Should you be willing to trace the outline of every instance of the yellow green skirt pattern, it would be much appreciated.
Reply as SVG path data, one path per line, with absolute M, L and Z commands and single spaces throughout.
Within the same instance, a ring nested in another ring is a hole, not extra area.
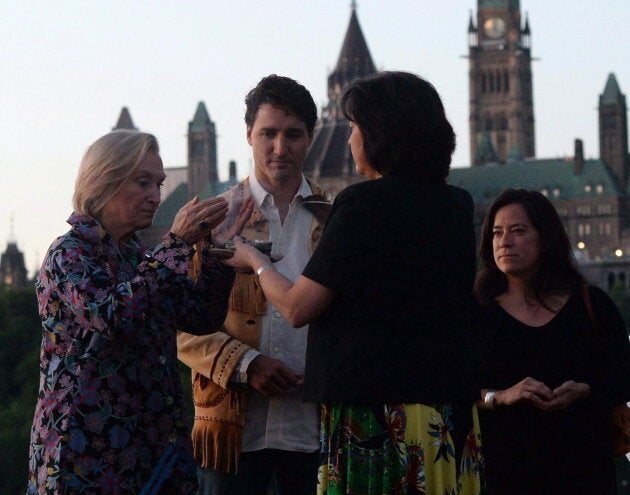
M 471 404 L 441 404 L 435 405 L 413 404 L 359 405 L 323 404 L 321 414 L 322 455 L 318 476 L 318 495 L 476 495 L 480 493 L 480 475 L 481 463 L 479 426 L 475 407 Z

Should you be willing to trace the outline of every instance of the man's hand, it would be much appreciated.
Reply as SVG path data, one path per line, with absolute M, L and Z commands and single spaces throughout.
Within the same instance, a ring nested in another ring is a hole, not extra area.
M 249 365 L 247 369 L 248 379 L 248 384 L 269 398 L 280 395 L 284 395 L 289 391 L 303 386 L 303 380 L 302 375 L 295 373 L 282 362 L 273 358 L 261 354 L 254 359 Z

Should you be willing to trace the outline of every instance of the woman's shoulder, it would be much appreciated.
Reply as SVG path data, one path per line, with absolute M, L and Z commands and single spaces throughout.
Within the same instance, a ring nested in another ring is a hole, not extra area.
M 608 317 L 614 315 L 620 315 L 619 309 L 616 304 L 608 293 L 598 286 L 587 284 L 589 294 L 594 311 L 599 319 L 602 315 Z M 583 298 L 582 293 L 579 297 Z

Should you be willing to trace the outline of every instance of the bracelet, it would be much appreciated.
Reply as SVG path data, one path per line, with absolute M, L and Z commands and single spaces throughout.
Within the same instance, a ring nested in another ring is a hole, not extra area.
M 484 398 L 484 404 L 485 408 L 490 409 L 494 409 L 495 405 L 495 397 L 496 391 L 494 390 L 488 390 L 485 395 Z
M 275 270 L 275 268 L 273 265 L 269 264 L 265 264 L 261 266 L 256 270 L 256 275 L 260 277 L 260 276 L 264 271 L 269 269 L 271 270 Z

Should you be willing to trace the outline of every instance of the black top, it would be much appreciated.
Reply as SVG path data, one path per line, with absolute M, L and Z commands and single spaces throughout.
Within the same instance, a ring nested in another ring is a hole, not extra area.
M 386 177 L 346 187 L 337 197 L 318 247 L 302 274 L 336 292 L 334 301 L 324 314 L 310 325 L 305 369 L 305 397 L 312 401 L 340 401 L 356 403 L 425 403 L 452 402 L 477 398 L 478 390 L 472 376 L 472 361 L 467 342 L 469 331 L 469 297 L 474 279 L 475 251 L 472 198 L 465 190 L 445 185 L 426 185 L 395 177 Z
M 612 301 L 602 290 L 591 286 L 590 291 L 593 308 L 599 323 L 599 329 L 594 329 L 583 302 L 581 288 L 577 288 L 563 307 L 548 324 L 538 327 L 530 327 L 513 318 L 496 303 L 487 307 L 475 306 L 473 316 L 475 350 L 482 388 L 507 389 L 529 376 L 546 384 L 552 390 L 568 380 L 590 384 L 592 394 L 590 399 L 577 402 L 564 410 L 543 411 L 527 403 L 479 412 L 489 493 L 606 493 L 603 489 L 613 481 L 612 457 L 606 427 L 606 419 L 611 404 L 618 404 L 630 399 L 630 345 L 622 317 Z M 549 492 L 541 491 L 541 486 L 549 488 Z

